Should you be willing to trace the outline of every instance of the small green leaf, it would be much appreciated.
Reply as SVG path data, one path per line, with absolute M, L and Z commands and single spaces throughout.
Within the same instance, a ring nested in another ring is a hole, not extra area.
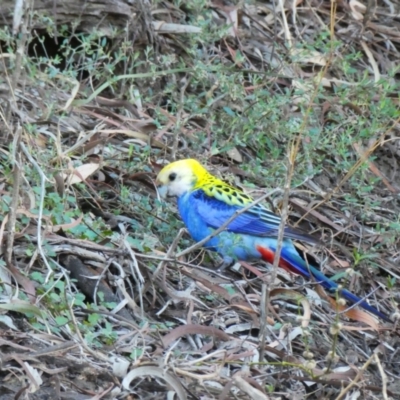
M 55 320 L 59 327 L 60 326 L 66 325 L 69 321 L 69 319 L 63 316 L 57 316 L 55 319 Z

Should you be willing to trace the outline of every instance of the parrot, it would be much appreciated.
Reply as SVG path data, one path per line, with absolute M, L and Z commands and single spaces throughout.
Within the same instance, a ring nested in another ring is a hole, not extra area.
M 177 197 L 178 211 L 191 237 L 197 242 L 201 241 L 206 238 L 230 219 L 236 213 L 253 203 L 253 199 L 245 193 L 214 176 L 198 161 L 194 159 L 184 159 L 167 164 L 159 173 L 156 179 L 156 185 L 160 197 Z M 217 252 L 222 258 L 225 265 L 230 265 L 236 260 L 244 261 L 261 260 L 273 265 L 275 253 L 278 243 L 277 239 L 281 218 L 267 209 L 262 203 L 257 203 L 236 216 L 226 227 L 223 231 L 212 237 L 202 246 L 206 249 Z M 324 275 L 319 269 L 305 261 L 300 255 L 292 240 L 301 240 L 315 243 L 315 238 L 299 229 L 285 225 L 284 230 L 284 236 L 278 266 L 289 272 L 319 284 L 332 295 L 339 294 L 352 304 L 356 304 L 378 317 L 386 321 L 391 322 L 389 317 Z

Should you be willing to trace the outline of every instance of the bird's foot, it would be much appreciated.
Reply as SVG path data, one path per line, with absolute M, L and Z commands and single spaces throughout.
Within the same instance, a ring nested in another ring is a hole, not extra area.
M 235 260 L 232 258 L 224 258 L 222 263 L 218 266 L 217 271 L 218 273 L 222 272 L 226 269 L 235 265 Z

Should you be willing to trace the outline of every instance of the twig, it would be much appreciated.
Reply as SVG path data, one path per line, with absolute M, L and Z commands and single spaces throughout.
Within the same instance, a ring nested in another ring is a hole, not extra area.
M 220 233 L 234 220 L 239 216 L 254 206 L 271 196 L 275 193 L 282 191 L 279 187 L 270 191 L 240 210 L 237 210 L 227 221 L 205 238 L 192 246 L 182 251 L 176 255 L 177 258 L 187 254 L 194 250 L 195 250 L 201 247 L 210 240 L 216 236 Z
M 41 233 L 44 203 L 45 193 L 46 193 L 45 188 L 45 182 L 51 182 L 46 176 L 40 167 L 29 152 L 23 143 L 21 141 L 20 146 L 25 155 L 28 159 L 33 165 L 39 174 L 41 179 L 40 201 L 39 206 L 37 226 L 37 244 L 39 253 L 42 258 L 44 263 L 49 271 L 46 277 L 45 283 L 47 283 L 49 278 L 53 271 L 48 262 L 43 250 Z
M 288 207 L 290 187 L 291 182 L 294 171 L 294 159 L 297 152 L 298 147 L 300 140 L 301 135 L 299 133 L 298 139 L 295 145 L 294 151 L 292 151 L 292 158 L 290 158 L 290 166 L 285 184 L 283 202 L 281 209 L 282 211 L 280 224 L 277 239 L 277 246 L 275 250 L 274 260 L 273 265 L 273 269 L 270 281 L 274 284 L 276 276 L 276 272 L 279 265 L 280 257 L 284 236 L 285 227 L 288 213 L 287 211 Z
M 104 252 L 125 256 L 125 253 L 120 250 L 103 248 L 93 243 L 93 249 L 97 251 L 90 251 L 78 245 L 73 245 L 66 243 L 58 245 L 50 245 L 51 250 L 56 253 L 67 253 L 100 262 L 104 264 L 108 262 L 108 258 L 102 253 Z M 204 267 L 190 263 L 181 261 L 173 257 L 151 255 L 138 253 L 135 253 L 135 257 L 143 259 L 167 262 L 172 262 L 184 266 L 201 270 L 201 271 L 212 272 L 215 276 L 225 280 L 230 281 L 226 276 L 217 272 L 213 269 Z M 26 255 L 26 247 L 22 246 L 18 246 L 17 248 L 14 248 L 14 252 L 17 256 Z M 37 242 L 37 238 L 32 238 L 32 242 Z M 61 238 L 68 242 L 69 238 Z M 54 259 L 51 261 L 57 265 Z
M 28 38 L 28 26 L 31 21 L 29 10 L 32 6 L 32 0 L 27 0 L 25 1 L 19 0 L 15 2 L 13 21 L 13 34 L 18 38 L 15 59 L 15 64 L 11 78 L 10 87 L 10 95 L 11 101 L 9 102 L 6 114 L 7 121 L 9 122 L 11 117 L 12 104 L 13 102 L 16 107 L 15 90 L 19 82 L 22 69 L 23 59 L 26 50 L 26 46 Z
M 363 373 L 368 367 L 372 361 L 375 355 L 376 354 L 372 354 L 370 357 L 361 368 L 357 373 L 357 374 L 353 380 L 349 383 L 349 385 L 342 389 L 340 393 L 336 399 L 334 400 L 339 400 L 343 399 L 346 394 L 347 393 L 355 386 L 356 386 L 358 381 L 360 380 Z
M 144 319 L 145 314 L 144 309 L 143 299 L 143 295 L 144 291 L 143 290 L 145 281 L 143 276 L 140 271 L 136 256 L 131 247 L 128 241 L 125 236 L 123 242 L 125 247 L 129 254 L 131 258 L 132 262 L 129 263 L 129 267 L 133 277 L 137 285 L 141 314 Z M 123 226 L 120 223 L 119 226 Z
M 182 116 L 184 108 L 184 98 L 186 90 L 189 85 L 191 81 L 191 78 L 186 77 L 186 81 L 184 85 L 181 87 L 180 94 L 180 103 L 178 111 L 176 115 L 176 121 L 175 126 L 174 139 L 172 147 L 172 151 L 171 153 L 172 159 L 175 159 L 180 137 L 179 134 L 180 127 L 182 122 Z
M 285 184 L 282 207 L 281 219 L 278 232 L 277 241 L 277 245 L 275 251 L 273 265 L 269 280 L 270 284 L 266 287 L 265 304 L 263 303 L 265 307 L 264 313 L 267 320 L 268 315 L 268 311 L 270 308 L 271 291 L 273 290 L 277 274 L 283 243 L 286 222 L 288 215 L 288 210 L 290 187 L 294 171 L 295 160 L 298 150 L 302 135 L 301 130 L 291 150 L 289 156 L 289 167 Z M 260 354 L 263 354 L 263 350 L 265 347 L 265 343 L 263 342 L 264 332 L 262 332 L 260 344 Z M 306 115 L 303 122 L 304 128 L 306 124 L 308 113 Z M 262 361 L 261 356 L 259 361 Z
M 264 306 L 266 308 L 261 313 L 266 315 L 263 317 L 267 318 L 267 314 L 270 304 L 270 293 L 276 280 L 277 270 L 279 266 L 280 257 L 283 243 L 285 228 L 288 212 L 287 213 L 288 208 L 290 189 L 292 178 L 294 174 L 295 160 L 300 146 L 302 135 L 307 125 L 309 116 L 312 109 L 312 105 L 317 94 L 322 79 L 326 72 L 333 54 L 331 52 L 331 57 L 326 64 L 324 69 L 320 75 L 317 83 L 311 97 L 300 128 L 297 137 L 293 140 L 288 158 L 289 166 L 287 176 L 285 183 L 283 199 L 281 210 L 282 210 L 281 217 L 277 239 L 277 245 L 275 251 L 272 271 L 270 277 L 271 284 L 267 287 L 266 292 L 264 297 L 265 301 L 260 306 L 260 307 Z M 279 0 L 282 10 L 283 24 L 285 29 L 286 37 L 290 50 L 292 47 L 290 32 L 287 27 L 287 22 L 283 6 L 283 1 Z M 260 361 L 262 361 L 261 355 L 263 355 L 264 341 L 264 332 L 261 330 L 260 347 Z
M 17 47 L 15 63 L 14 72 L 12 76 L 12 87 L 14 91 L 18 83 L 19 79 L 22 69 L 22 62 L 28 37 L 28 25 L 31 21 L 30 16 L 28 12 L 31 7 L 31 0 L 24 1 L 16 1 L 14 11 L 13 32 L 19 39 L 17 42 Z M 24 18 L 21 17 L 24 15 Z
M 8 235 L 7 235 L 5 255 L 5 260 L 8 267 L 12 265 L 13 246 L 14 242 L 16 218 L 19 200 L 19 194 L 21 178 L 21 155 L 19 149 L 19 145 L 21 137 L 22 128 L 18 127 L 15 134 L 13 142 L 13 158 L 11 161 L 13 165 L 13 185 L 12 196 L 7 226 Z
M 82 137 L 74 144 L 71 147 L 64 151 L 61 150 L 61 137 L 60 139 L 61 134 L 59 130 L 58 131 L 57 140 L 54 136 L 55 143 L 57 143 L 57 153 L 58 151 L 57 157 L 64 157 L 68 155 L 73 153 L 85 143 L 89 141 L 93 136 L 99 133 L 99 131 L 106 127 L 106 124 L 102 123 L 100 123 L 94 127 L 92 131 Z
M 113 263 L 113 259 L 111 258 L 112 259 L 108 260 L 107 265 L 102 269 L 100 274 L 96 280 L 96 283 L 93 292 L 93 300 L 95 305 L 97 306 L 97 294 L 100 283 L 106 276 L 112 263 Z
M 283 27 L 285 34 L 285 38 L 287 41 L 289 49 L 292 50 L 293 46 L 292 41 L 290 30 L 288 26 L 286 15 L 286 11 L 284 5 L 284 0 L 279 0 L 280 12 L 281 10 L 282 15 Z
M 159 273 L 163 268 L 165 264 L 171 257 L 179 241 L 186 229 L 182 228 L 178 233 L 176 237 L 168 250 L 167 254 L 165 256 L 161 261 L 157 267 L 156 271 L 153 274 L 153 278 L 156 278 Z M 180 256 L 178 255 L 175 257 L 177 258 Z
M 268 296 L 270 295 L 269 290 L 267 290 L 267 285 L 263 282 L 261 289 L 262 289 L 260 307 L 260 332 L 259 351 L 259 361 L 261 364 L 264 360 L 264 356 L 266 345 L 265 347 L 266 339 L 267 319 L 267 315 L 269 300 Z
M 388 400 L 387 389 L 387 376 L 384 370 L 380 361 L 377 353 L 375 351 L 374 355 L 375 361 L 378 367 L 378 369 L 381 375 L 382 381 L 382 395 L 384 400 Z
M 173 253 L 181 237 L 186 230 L 185 228 L 181 228 L 178 234 L 171 245 L 167 253 L 163 259 L 162 259 L 153 275 L 153 280 L 157 279 L 159 281 L 162 288 L 170 298 L 178 300 L 190 300 L 191 305 L 190 308 L 191 310 L 193 307 L 193 300 L 198 300 L 189 293 L 194 289 L 189 287 L 184 291 L 177 291 L 170 288 L 166 281 L 166 273 L 165 264 L 169 259 Z M 157 315 L 160 315 L 163 310 L 168 306 L 168 302 L 161 310 L 157 312 Z M 161 270 L 163 270 L 163 274 L 162 278 L 157 276 Z M 177 260 L 174 259 L 171 261 L 179 263 Z M 189 314 L 191 313 L 189 309 Z

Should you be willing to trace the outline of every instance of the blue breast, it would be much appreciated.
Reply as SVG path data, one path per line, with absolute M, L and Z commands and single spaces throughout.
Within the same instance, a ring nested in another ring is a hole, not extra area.
M 181 216 L 192 238 L 197 242 L 202 240 L 210 234 L 212 233 L 213 229 L 208 226 L 198 213 L 197 209 L 194 205 L 194 200 L 193 196 L 195 196 L 196 192 L 191 192 L 183 195 L 178 198 L 178 209 Z M 215 250 L 218 244 L 218 239 L 216 236 L 206 243 L 205 247 Z
M 210 250 L 217 251 L 225 260 L 232 259 L 248 260 L 249 259 L 260 258 L 260 253 L 255 248 L 255 242 L 259 238 L 245 234 L 237 234 L 227 231 L 223 231 L 217 236 L 209 240 L 204 247 Z M 202 193 L 195 192 L 187 193 L 178 198 L 178 206 L 179 212 L 192 238 L 197 242 L 202 240 L 214 231 L 201 217 L 196 208 L 200 206 L 199 201 Z

